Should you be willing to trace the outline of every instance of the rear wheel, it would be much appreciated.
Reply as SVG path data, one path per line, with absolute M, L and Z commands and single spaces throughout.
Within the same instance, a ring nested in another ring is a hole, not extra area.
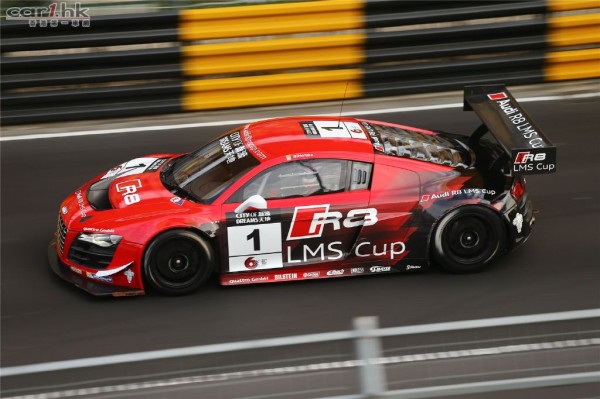
M 213 269 L 213 257 L 211 248 L 206 241 L 193 232 L 185 230 L 171 230 L 160 235 L 151 242 L 147 248 L 144 258 L 143 270 L 146 284 L 152 289 L 166 295 L 183 295 L 191 293 L 209 278 Z
M 433 238 L 433 256 L 436 262 L 444 269 L 455 273 L 466 273 L 479 271 L 491 262 L 504 249 L 506 238 L 506 233 L 504 224 L 498 215 L 492 210 L 478 206 L 466 206 L 454 210 L 444 217 L 435 230 Z

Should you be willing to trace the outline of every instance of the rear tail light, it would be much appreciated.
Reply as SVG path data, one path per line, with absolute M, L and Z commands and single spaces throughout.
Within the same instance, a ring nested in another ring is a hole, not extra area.
M 515 180 L 511 189 L 510 193 L 517 203 L 520 202 L 521 199 L 525 193 L 525 182 L 526 184 L 524 177 L 520 176 L 518 176 Z

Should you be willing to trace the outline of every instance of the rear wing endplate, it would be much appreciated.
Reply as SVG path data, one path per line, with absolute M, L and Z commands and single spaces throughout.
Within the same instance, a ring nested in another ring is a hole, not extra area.
M 511 169 L 514 174 L 537 174 L 552 173 L 556 171 L 556 148 L 539 128 L 534 123 L 530 116 L 522 109 L 520 105 L 504 85 L 480 85 L 476 86 L 465 86 L 464 91 L 464 111 L 475 111 L 483 123 L 471 136 L 471 140 L 476 141 L 489 131 L 502 147 L 510 160 Z

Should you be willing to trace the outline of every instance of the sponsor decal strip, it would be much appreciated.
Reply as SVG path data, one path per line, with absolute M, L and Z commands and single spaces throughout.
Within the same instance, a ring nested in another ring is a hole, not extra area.
M 538 351 L 569 348 L 582 348 L 600 345 L 600 338 L 581 339 L 535 343 L 460 350 L 414 354 L 409 355 L 385 357 L 366 360 L 352 360 L 316 363 L 293 366 L 288 366 L 204 375 L 173 378 L 135 383 L 101 386 L 50 392 L 19 396 L 8 397 L 5 399 L 46 399 L 77 396 L 94 395 L 105 393 L 113 394 L 117 392 L 136 391 L 143 389 L 152 389 L 192 384 L 221 383 L 227 381 L 247 378 L 270 377 L 327 370 L 336 370 L 360 367 L 370 364 L 379 364 L 383 365 L 454 359 Z M 600 376 L 600 372 L 580 373 L 585 374 L 593 381 L 597 381 Z M 581 366 L 591 366 L 591 364 L 581 364 Z M 526 370 L 538 370 L 534 368 Z
M 242 141 L 239 130 L 220 139 L 219 142 L 224 156 L 225 156 L 227 164 L 232 163 L 249 155 Z
M 246 125 L 243 130 L 243 139 L 245 140 L 246 146 L 249 150 L 259 158 L 264 160 L 265 158 L 266 160 L 266 155 L 260 150 L 258 148 L 254 143 L 252 137 L 252 136 L 249 130 L 249 125 Z
M 421 265 L 417 266 L 409 265 L 409 267 L 403 265 L 396 268 L 389 266 L 368 266 L 328 268 L 321 267 L 317 269 L 305 268 L 307 269 L 296 269 L 289 271 L 282 268 L 270 271 L 261 271 L 241 274 L 237 273 L 221 276 L 221 285 L 240 285 L 260 283 L 265 283 L 289 281 L 298 281 L 312 279 L 327 278 L 344 277 L 384 273 L 393 273 L 400 272 L 404 270 L 421 269 Z
M 80 212 L 80 214 L 82 218 L 87 216 L 86 209 L 86 208 L 81 190 L 77 190 L 75 193 L 77 202 Z
M 115 230 L 111 228 L 104 228 L 88 227 L 84 227 L 83 230 L 85 232 L 109 234 L 115 233 Z

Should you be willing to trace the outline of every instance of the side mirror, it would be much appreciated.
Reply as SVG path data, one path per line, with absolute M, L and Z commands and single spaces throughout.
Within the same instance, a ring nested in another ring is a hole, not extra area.
M 265 199 L 260 195 L 256 194 L 251 196 L 242 203 L 235 209 L 235 213 L 240 213 L 252 208 L 253 209 L 257 209 L 262 210 L 267 209 L 267 203 Z

